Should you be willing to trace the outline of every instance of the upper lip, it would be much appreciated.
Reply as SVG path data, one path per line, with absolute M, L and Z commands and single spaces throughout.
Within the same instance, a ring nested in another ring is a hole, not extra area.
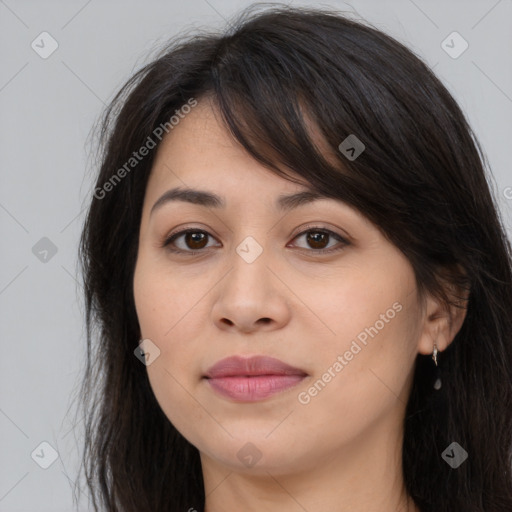
M 277 375 L 299 375 L 306 376 L 307 374 L 302 370 L 289 365 L 278 359 L 266 356 L 254 356 L 250 357 L 232 356 L 219 361 L 209 368 L 204 376 L 207 378 L 217 378 L 239 376 Z

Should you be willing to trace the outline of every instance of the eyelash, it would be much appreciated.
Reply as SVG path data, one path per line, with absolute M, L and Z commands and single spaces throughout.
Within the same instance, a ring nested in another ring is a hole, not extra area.
M 310 232 L 321 233 L 329 235 L 342 243 L 341 247 L 325 249 L 306 249 L 300 248 L 304 251 L 311 252 L 318 254 L 326 254 L 338 252 L 345 248 L 346 245 L 349 245 L 349 242 L 338 234 L 328 229 L 315 226 L 306 226 L 306 229 L 297 234 L 293 239 L 294 240 Z M 170 247 L 171 243 L 181 236 L 191 233 L 203 233 L 213 238 L 211 234 L 203 230 L 195 228 L 189 228 L 184 230 L 174 233 L 166 237 L 161 244 L 161 247 L 173 253 L 185 254 L 193 256 L 198 254 L 205 253 L 208 249 L 194 250 L 189 250 L 175 249 Z

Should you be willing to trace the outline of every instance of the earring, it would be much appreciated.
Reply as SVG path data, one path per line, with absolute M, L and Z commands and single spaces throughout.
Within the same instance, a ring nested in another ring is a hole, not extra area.
M 434 382 L 434 389 L 437 390 L 441 389 L 442 385 L 442 382 L 440 376 L 440 370 L 438 364 L 438 350 L 436 344 L 434 343 L 433 353 L 432 354 L 432 358 L 434 361 L 436 368 L 436 378 Z

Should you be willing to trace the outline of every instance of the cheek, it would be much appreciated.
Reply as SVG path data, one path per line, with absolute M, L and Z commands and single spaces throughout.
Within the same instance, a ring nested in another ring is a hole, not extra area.
M 201 309 L 199 301 L 204 294 L 205 282 L 204 275 L 189 276 L 179 271 L 171 271 L 162 259 L 153 259 L 143 254 L 138 259 L 134 275 L 134 297 L 137 314 L 143 337 L 158 340 L 165 345 L 172 338 L 180 324 L 186 323 L 188 328 L 193 328 L 198 323 L 189 320 Z
M 194 397 L 196 391 L 194 387 L 187 379 L 187 375 L 173 366 L 172 362 L 177 358 L 171 352 L 164 353 L 151 365 L 147 367 L 149 381 L 154 395 L 162 411 L 169 421 L 190 443 L 199 448 L 207 450 L 208 442 L 204 440 L 208 438 L 208 432 L 214 431 L 219 428 L 212 416 L 207 413 L 207 409 Z
M 350 342 L 357 337 L 362 341 L 383 338 L 394 329 L 404 330 L 403 319 L 411 316 L 413 304 L 411 300 L 415 295 L 415 284 L 412 269 L 404 263 L 403 259 L 395 256 L 382 262 L 376 257 L 377 263 L 370 260 L 351 265 L 338 270 L 335 275 L 325 276 L 312 282 L 304 280 L 295 290 L 317 315 L 318 324 L 325 336 L 320 341 L 325 347 L 325 342 L 340 351 L 346 345 L 350 349 Z
M 166 415 L 171 409 L 178 413 L 184 406 L 193 416 L 195 407 L 188 394 L 200 379 L 200 373 L 197 362 L 201 353 L 200 334 L 204 326 L 204 321 L 199 321 L 199 316 L 204 314 L 204 304 L 199 300 L 204 294 L 204 279 L 186 279 L 161 268 L 161 264 L 141 255 L 134 272 L 134 300 L 141 333 L 141 339 L 149 339 L 161 351 L 153 363 L 147 366 L 148 376 L 155 395 Z
M 329 332 L 321 337 L 313 337 L 313 351 L 317 360 L 316 386 L 301 389 L 307 393 L 303 400 L 317 401 L 319 414 L 329 403 L 353 412 L 367 407 L 386 408 L 399 396 L 403 401 L 407 401 L 408 378 L 416 357 L 419 320 L 414 275 L 411 267 L 398 257 L 386 262 L 385 270 L 383 265 L 362 265 L 360 269 L 352 268 L 344 272 L 345 278 L 337 281 L 337 286 L 324 287 L 324 293 L 316 296 L 321 319 L 329 328 Z
M 366 432 L 386 417 L 394 418 L 396 426 L 400 426 L 400 411 L 407 402 L 413 373 L 415 353 L 411 346 L 409 312 L 407 305 L 402 303 L 403 308 L 381 329 L 365 331 L 364 322 L 362 329 L 351 322 L 351 329 L 357 335 L 339 337 L 336 345 L 315 353 L 323 355 L 317 365 L 318 371 L 310 381 L 298 390 L 298 404 L 297 417 L 302 416 L 308 424 L 308 431 L 321 431 L 323 436 L 319 443 L 324 445 L 325 451 L 332 449 L 333 439 L 341 446 L 348 444 Z M 369 315 L 367 325 L 373 328 L 375 321 L 372 315 Z M 365 344 L 356 337 L 359 333 L 365 333 Z
M 193 320 L 196 309 L 191 307 L 198 301 L 194 297 L 194 293 L 185 294 L 175 278 L 166 279 L 154 271 L 147 271 L 142 259 L 136 268 L 134 278 L 134 296 L 142 339 L 150 339 L 160 351 L 158 356 L 146 368 L 151 388 L 160 407 L 170 422 L 193 444 L 200 443 L 200 438 L 194 438 L 194 429 L 189 426 L 209 422 L 198 402 L 192 398 L 199 379 L 199 374 L 193 364 L 200 352 L 200 347 L 196 345 L 200 338 L 194 331 L 202 324 Z

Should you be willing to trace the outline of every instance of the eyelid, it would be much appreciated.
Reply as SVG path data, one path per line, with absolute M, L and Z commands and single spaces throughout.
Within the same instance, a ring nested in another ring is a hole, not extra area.
M 292 239 L 294 239 L 298 236 L 308 231 L 318 230 L 319 231 L 325 231 L 330 233 L 334 235 L 347 244 L 349 243 L 349 239 L 348 235 L 343 235 L 339 233 L 332 228 L 321 225 L 324 223 L 320 222 L 318 223 L 310 223 L 301 226 L 292 232 Z

